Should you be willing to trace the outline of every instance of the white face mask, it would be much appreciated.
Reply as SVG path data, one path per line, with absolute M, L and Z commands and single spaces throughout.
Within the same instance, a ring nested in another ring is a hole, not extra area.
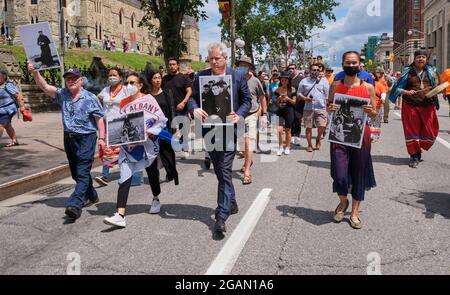
M 110 84 L 110 85 L 115 86 L 121 82 L 121 80 L 119 78 L 112 76 L 108 78 L 108 80 Z
M 139 89 L 134 85 L 128 84 L 126 88 L 126 92 L 129 96 L 133 96 L 139 92 Z

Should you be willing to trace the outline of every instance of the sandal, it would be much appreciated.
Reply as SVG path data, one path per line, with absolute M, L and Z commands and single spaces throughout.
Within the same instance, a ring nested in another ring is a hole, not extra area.
M 246 175 L 245 177 L 244 175 L 243 184 L 244 185 L 248 185 L 252 183 L 252 176 L 250 175 Z
M 245 171 L 245 165 L 241 168 L 240 172 L 244 173 Z M 252 167 L 253 163 L 253 162 L 252 160 L 250 167 Z
M 360 219 L 361 218 L 357 217 L 358 218 L 358 222 L 353 222 L 355 221 L 351 218 L 353 217 L 350 217 L 350 224 L 353 229 L 360 229 L 362 228 L 362 224 Z
M 349 201 L 348 199 L 345 208 L 341 211 L 337 211 L 340 209 L 341 203 L 336 207 L 335 212 L 334 220 L 338 223 L 342 222 L 343 218 L 344 220 L 345 213 L 347 210 L 349 206 Z
M 18 141 L 15 141 L 11 142 L 4 147 L 9 147 L 18 146 L 19 145 Z

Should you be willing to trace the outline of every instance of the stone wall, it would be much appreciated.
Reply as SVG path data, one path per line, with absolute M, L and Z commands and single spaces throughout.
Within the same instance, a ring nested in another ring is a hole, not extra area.
M 32 113 L 52 111 L 55 111 L 60 109 L 53 99 L 49 97 L 39 89 L 39 87 L 35 85 L 26 85 L 22 84 L 21 87 L 22 93 L 24 100 L 25 106 L 30 109 Z

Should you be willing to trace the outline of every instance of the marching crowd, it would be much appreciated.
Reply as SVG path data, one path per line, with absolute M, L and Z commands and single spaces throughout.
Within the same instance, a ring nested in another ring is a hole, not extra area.
M 370 146 L 380 138 L 382 123 L 388 124 L 390 104 L 401 110 L 407 149 L 410 156 L 410 168 L 417 168 L 422 159 L 422 153 L 432 147 L 438 135 L 439 125 L 436 109 L 440 107 L 435 96 L 430 97 L 426 94 L 438 86 L 440 80 L 435 68 L 429 65 L 426 51 L 417 50 L 413 63 L 401 73 L 385 73 L 381 67 L 370 73 L 365 71 L 364 58 L 356 51 L 346 52 L 342 58 L 342 72 L 336 73 L 319 57 L 312 61 L 307 71 L 299 71 L 294 63 L 280 71 L 274 67 L 270 76 L 263 72 L 257 73 L 251 59 L 245 56 L 236 61 L 235 68 L 227 67 L 228 58 L 226 46 L 218 41 L 208 45 L 209 68 L 195 75 L 192 70 L 187 75 L 180 73 L 178 58 L 169 58 L 167 75 L 162 67 L 156 72 L 143 74 L 130 72 L 126 73 L 115 67 L 108 70 L 108 85 L 97 96 L 84 89 L 82 75 L 75 67 L 64 73 L 65 89 L 49 85 L 31 63 L 28 68 L 40 88 L 60 105 L 64 130 L 64 146 L 72 176 L 76 183 L 75 190 L 68 199 L 65 214 L 72 220 L 79 218 L 83 207 L 100 201 L 93 184 L 108 185 L 110 180 L 109 170 L 117 164 L 120 170 L 119 188 L 117 194 L 117 211 L 103 220 L 107 224 L 125 228 L 126 205 L 133 178 L 146 170 L 153 197 L 150 209 L 151 214 L 159 214 L 161 205 L 159 198 L 161 192 L 158 160 L 164 168 L 167 180 L 179 185 L 174 142 L 181 144 L 183 158 L 189 157 L 189 147 L 185 142 L 186 133 L 175 137 L 184 126 L 173 126 L 172 122 L 179 117 L 206 121 L 209 115 L 202 107 L 200 77 L 230 75 L 232 83 L 231 92 L 232 108 L 227 118 L 229 124 L 218 127 L 202 126 L 203 138 L 215 128 L 228 129 L 234 135 L 230 143 L 229 138 L 214 136 L 212 140 L 216 148 L 205 152 L 205 168 L 209 169 L 212 162 L 218 182 L 214 232 L 221 236 L 226 230 L 226 222 L 230 215 L 237 214 L 239 210 L 232 178 L 232 165 L 237 152 L 237 140 L 243 136 L 243 185 L 251 185 L 252 179 L 253 153 L 259 146 L 259 129 L 274 126 L 278 136 L 277 156 L 290 156 L 292 145 L 300 145 L 302 122 L 306 130 L 306 152 L 319 151 L 333 113 L 339 111 L 339 105 L 333 100 L 337 94 L 360 98 L 367 102 L 360 108 L 369 118 L 363 132 L 360 148 L 332 142 L 330 147 L 332 187 L 340 200 L 335 210 L 334 221 L 341 222 L 350 204 L 348 194 L 352 197 L 350 225 L 358 230 L 363 226 L 359 214 L 359 205 L 365 198 L 365 192 L 376 185 Z M 118 146 L 107 146 L 105 117 L 144 111 L 147 140 L 141 143 Z M 8 73 L 3 68 L 0 72 L 0 137 L 5 129 L 11 140 L 9 147 L 19 144 L 10 120 L 19 109 L 26 112 L 20 92 L 8 79 Z M 93 179 L 90 174 L 97 146 L 103 166 L 101 175 Z M 450 81 L 450 68 L 441 77 L 442 81 Z M 242 133 L 237 126 L 240 120 L 246 128 Z M 317 128 L 317 135 L 313 141 L 313 128 Z M 445 92 L 450 99 L 450 87 Z

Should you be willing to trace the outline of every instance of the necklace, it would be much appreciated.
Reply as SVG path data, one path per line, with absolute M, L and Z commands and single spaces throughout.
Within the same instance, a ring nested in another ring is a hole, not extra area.
M 120 92 L 121 91 L 123 86 L 120 84 L 114 92 L 111 92 L 111 88 L 110 91 L 110 98 L 108 103 L 111 107 L 114 103 L 117 96 Z

